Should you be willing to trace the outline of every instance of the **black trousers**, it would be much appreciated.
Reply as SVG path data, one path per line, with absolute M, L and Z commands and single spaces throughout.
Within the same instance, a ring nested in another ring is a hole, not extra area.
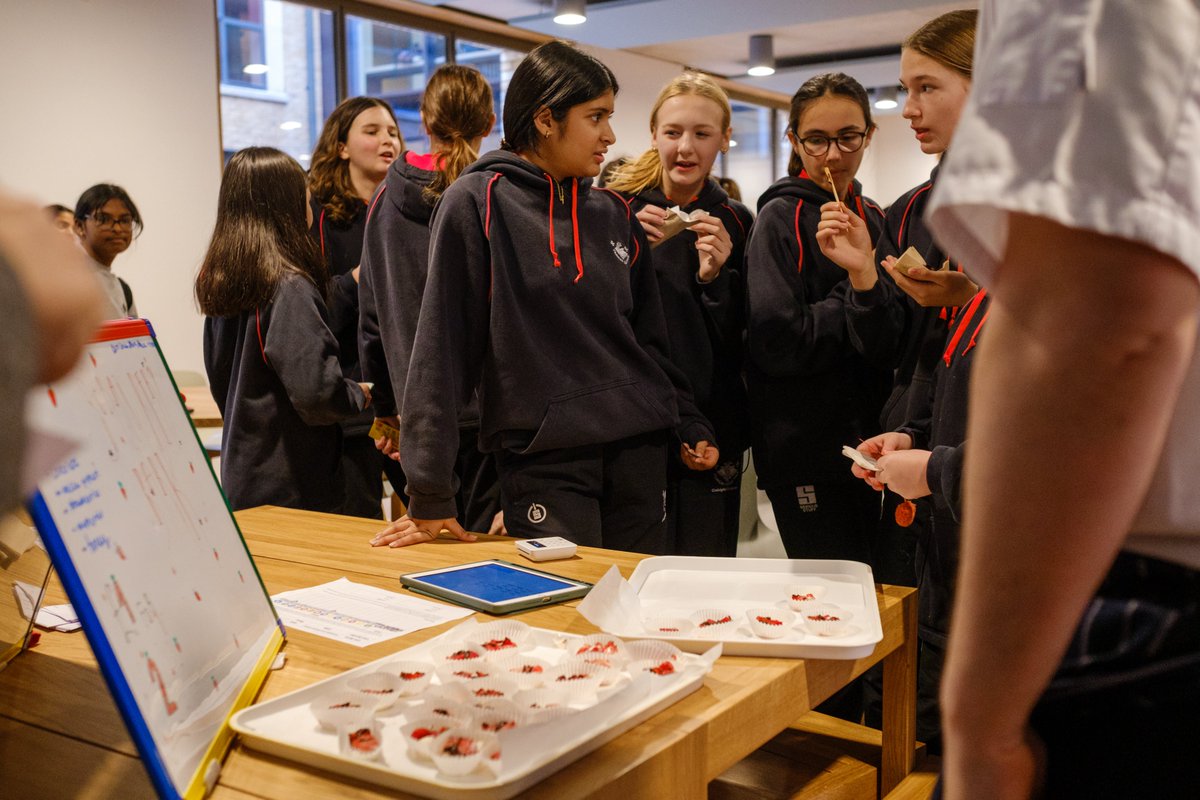
M 668 552 L 673 555 L 723 557 L 736 557 L 740 518 L 741 453 L 730 459 L 722 459 L 712 470 L 696 471 L 686 468 L 675 454 L 669 454 L 667 493 L 667 520 Z
M 775 486 L 766 488 L 785 548 L 790 559 L 845 559 L 871 563 L 871 544 L 876 530 L 879 511 L 879 495 L 861 480 L 853 477 L 847 468 L 843 473 L 819 473 L 792 486 Z
M 511 535 L 527 538 L 560 536 L 580 545 L 659 555 L 666 553 L 666 431 L 657 431 L 612 442 L 526 454 L 501 451 L 496 454 L 506 527 Z
M 495 516 L 501 509 L 499 478 L 494 454 L 480 452 L 478 448 L 479 428 L 461 428 L 460 433 L 460 445 L 455 467 L 460 483 L 456 499 L 459 523 L 468 531 L 487 533 Z

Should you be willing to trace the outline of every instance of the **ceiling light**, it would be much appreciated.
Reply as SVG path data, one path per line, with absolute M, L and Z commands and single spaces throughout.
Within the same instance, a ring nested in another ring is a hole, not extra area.
M 268 72 L 268 66 L 264 64 L 248 64 L 243 67 L 243 73 L 251 75 L 260 75 Z
M 899 104 L 898 99 L 898 90 L 894 87 L 885 87 L 880 89 L 876 90 L 874 104 L 874 108 L 878 110 L 889 110 L 897 108 Z
M 554 22 L 563 25 L 576 25 L 586 22 L 586 0 L 555 0 L 554 7 Z
M 733 148 L 738 146 L 738 142 L 735 140 L 731 139 L 729 143 L 729 148 Z
M 749 43 L 749 67 L 746 74 L 757 77 L 773 75 L 775 71 L 775 61 L 773 49 L 773 37 L 769 35 L 751 35 Z
M 302 123 L 295 121 L 286 121 L 282 123 L 279 126 L 281 130 L 289 131 L 299 129 L 302 127 Z

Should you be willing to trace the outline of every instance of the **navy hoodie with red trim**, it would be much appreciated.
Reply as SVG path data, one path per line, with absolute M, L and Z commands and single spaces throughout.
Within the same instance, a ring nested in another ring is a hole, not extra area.
M 358 344 L 363 380 L 375 383 L 372 402 L 376 416 L 383 417 L 399 414 L 398 404 L 403 395 L 417 322 L 425 286 L 433 203 L 422 193 L 437 174 L 406 152 L 391 165 L 369 208 L 363 245 L 358 293 L 359 301 L 359 327 Z
M 310 202 L 313 212 L 313 221 L 310 233 L 317 242 L 331 277 L 327 304 L 330 328 L 338 342 L 343 375 L 355 381 L 364 380 L 360 367 L 357 341 L 359 310 L 358 286 L 351 272 L 360 262 L 368 206 L 357 199 L 352 205 L 353 215 L 346 222 L 335 222 L 315 196 Z M 361 435 L 367 432 L 374 414 L 365 413 L 343 423 L 343 428 L 347 435 Z
M 932 524 L 923 528 L 919 537 L 916 562 L 919 590 L 919 630 L 922 637 L 945 646 L 948 632 L 959 558 L 963 460 L 965 455 L 970 377 L 979 337 L 988 317 L 990 298 L 987 290 L 981 290 L 959 313 L 932 371 L 933 390 L 930 417 L 908 421 L 898 429 L 913 438 L 913 448 L 931 451 L 926 470 L 927 482 L 931 491 Z
M 759 199 L 759 212 L 749 244 L 746 266 L 748 309 L 746 374 L 751 410 L 753 454 L 761 488 L 789 485 L 817 474 L 847 471 L 841 447 L 878 432 L 878 414 L 891 383 L 891 370 L 868 361 L 852 345 L 847 328 L 845 307 L 851 291 L 847 272 L 822 255 L 815 236 L 822 205 L 835 198 L 803 173 L 798 177 L 784 177 L 772 185 Z M 861 185 L 855 180 L 843 202 L 866 221 L 873 239 L 882 226 L 882 212 L 869 200 L 861 196 Z
M 480 449 L 486 453 L 504 449 L 529 453 L 610 442 L 661 429 L 674 429 L 684 442 L 716 441 L 710 425 L 696 408 L 685 375 L 672 364 L 657 282 L 644 233 L 625 200 L 612 192 L 591 189 L 591 180 L 555 181 L 533 163 L 505 151 L 492 151 L 475 163 L 444 193 L 434 213 L 428 275 L 402 404 L 401 457 L 409 480 L 410 514 L 417 519 L 447 518 L 456 515 L 454 465 L 459 445 L 457 418 L 477 388 L 480 406 Z
M 288 272 L 281 279 L 270 302 L 261 309 L 234 317 L 204 318 L 204 361 L 211 389 L 224 421 L 221 464 L 222 486 L 233 510 L 268 504 L 326 512 L 340 512 L 344 501 L 344 483 L 340 478 L 342 432 L 337 423 L 360 412 L 366 401 L 359 384 L 343 376 L 338 361 L 338 345 L 330 330 L 325 303 L 310 279 Z
M 734 459 L 749 446 L 748 407 L 741 372 L 742 351 L 745 330 L 744 263 L 746 247 L 754 218 L 745 206 L 729 197 L 716 181 L 709 178 L 698 195 L 682 209 L 689 212 L 700 209 L 720 219 L 730 237 L 733 248 L 716 279 L 704 285 L 698 281 L 699 263 L 695 232 L 686 230 L 653 249 L 653 262 L 658 278 L 673 360 L 684 372 L 693 390 L 696 405 L 714 426 L 725 457 Z M 668 208 L 675 205 L 659 188 L 650 188 L 629 199 L 635 212 L 647 205 Z
M 846 309 L 851 338 L 858 350 L 871 360 L 894 369 L 892 389 L 883 409 L 880 420 L 884 430 L 894 430 L 905 421 L 929 417 L 930 383 L 935 365 L 942 354 L 948 330 L 954 319 L 955 308 L 924 308 L 898 287 L 884 269 L 880 271 L 880 279 L 874 288 L 866 292 L 852 291 Z M 880 263 L 889 255 L 897 257 L 911 246 L 916 248 L 930 268 L 937 269 L 946 259 L 925 224 L 924 215 L 938 171 L 935 167 L 930 179 L 901 196 L 889 207 L 883 230 L 876 243 L 875 260 Z

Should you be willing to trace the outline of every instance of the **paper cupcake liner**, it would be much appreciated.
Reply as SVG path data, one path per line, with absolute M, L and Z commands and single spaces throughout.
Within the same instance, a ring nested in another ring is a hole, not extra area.
M 372 720 L 362 724 L 350 724 L 339 726 L 337 734 L 339 751 L 342 755 L 351 757 L 360 760 L 373 760 L 379 758 L 382 752 L 383 737 L 382 728 L 378 721 Z
M 411 661 L 404 661 L 392 662 L 384 666 L 383 670 L 395 675 L 400 679 L 400 693 L 402 697 L 410 697 L 420 694 L 429 686 L 434 675 L 434 669 L 429 662 Z
M 652 660 L 667 660 L 678 661 L 682 656 L 682 651 L 671 643 L 655 640 L 640 640 L 626 643 L 627 648 L 631 661 Z
M 789 608 L 794 611 L 802 612 L 821 602 L 827 591 L 827 587 L 823 585 L 811 584 L 792 584 L 787 587 L 786 599 Z
M 652 617 L 643 623 L 648 634 L 656 636 L 686 637 L 694 630 L 695 624 L 689 619 L 682 617 L 664 617 Z
M 756 608 L 746 611 L 746 617 L 755 636 L 765 639 L 777 639 L 782 638 L 792 632 L 796 617 L 789 611 L 777 608 Z
M 808 631 L 816 635 L 827 637 L 838 636 L 845 632 L 850 621 L 854 617 L 852 613 L 834 604 L 819 604 L 802 612 L 804 624 Z
M 706 638 L 718 638 L 726 636 L 736 630 L 735 619 L 731 612 L 725 609 L 703 609 L 690 615 L 689 619 L 696 625 L 691 635 Z
M 451 728 L 440 734 L 431 747 L 431 757 L 439 772 L 448 776 L 462 776 L 468 774 L 481 764 L 485 749 L 489 743 L 489 737 L 471 728 L 463 727 Z
M 513 620 L 497 620 L 479 626 L 470 632 L 470 641 L 483 647 L 486 657 L 500 657 L 528 650 L 532 639 L 532 630 L 527 624 Z
M 378 711 L 391 707 L 402 695 L 402 680 L 397 676 L 384 671 L 379 671 L 352 678 L 346 682 L 347 689 L 365 695 L 368 699 L 375 698 Z
M 374 702 L 367 696 L 353 690 L 341 689 L 318 696 L 310 705 L 310 710 L 320 726 L 325 730 L 334 731 L 344 725 L 362 725 L 371 720 L 378 706 L 378 701 Z
M 496 675 L 515 681 L 519 689 L 532 689 L 544 685 L 547 673 L 553 668 L 548 662 L 529 656 L 517 654 L 501 659 L 495 660 L 492 665 Z

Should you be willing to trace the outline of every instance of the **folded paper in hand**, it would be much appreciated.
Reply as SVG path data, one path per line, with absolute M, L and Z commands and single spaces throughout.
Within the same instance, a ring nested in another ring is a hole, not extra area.
M 866 470 L 873 471 L 877 471 L 878 467 L 876 462 L 861 452 L 849 446 L 843 446 L 842 453 L 856 464 Z
M 701 209 L 697 209 L 691 212 L 685 212 L 678 205 L 667 209 L 668 216 L 662 227 L 663 235 L 661 239 L 651 243 L 651 248 L 655 248 L 684 230 L 691 227 L 707 216 L 707 212 Z

